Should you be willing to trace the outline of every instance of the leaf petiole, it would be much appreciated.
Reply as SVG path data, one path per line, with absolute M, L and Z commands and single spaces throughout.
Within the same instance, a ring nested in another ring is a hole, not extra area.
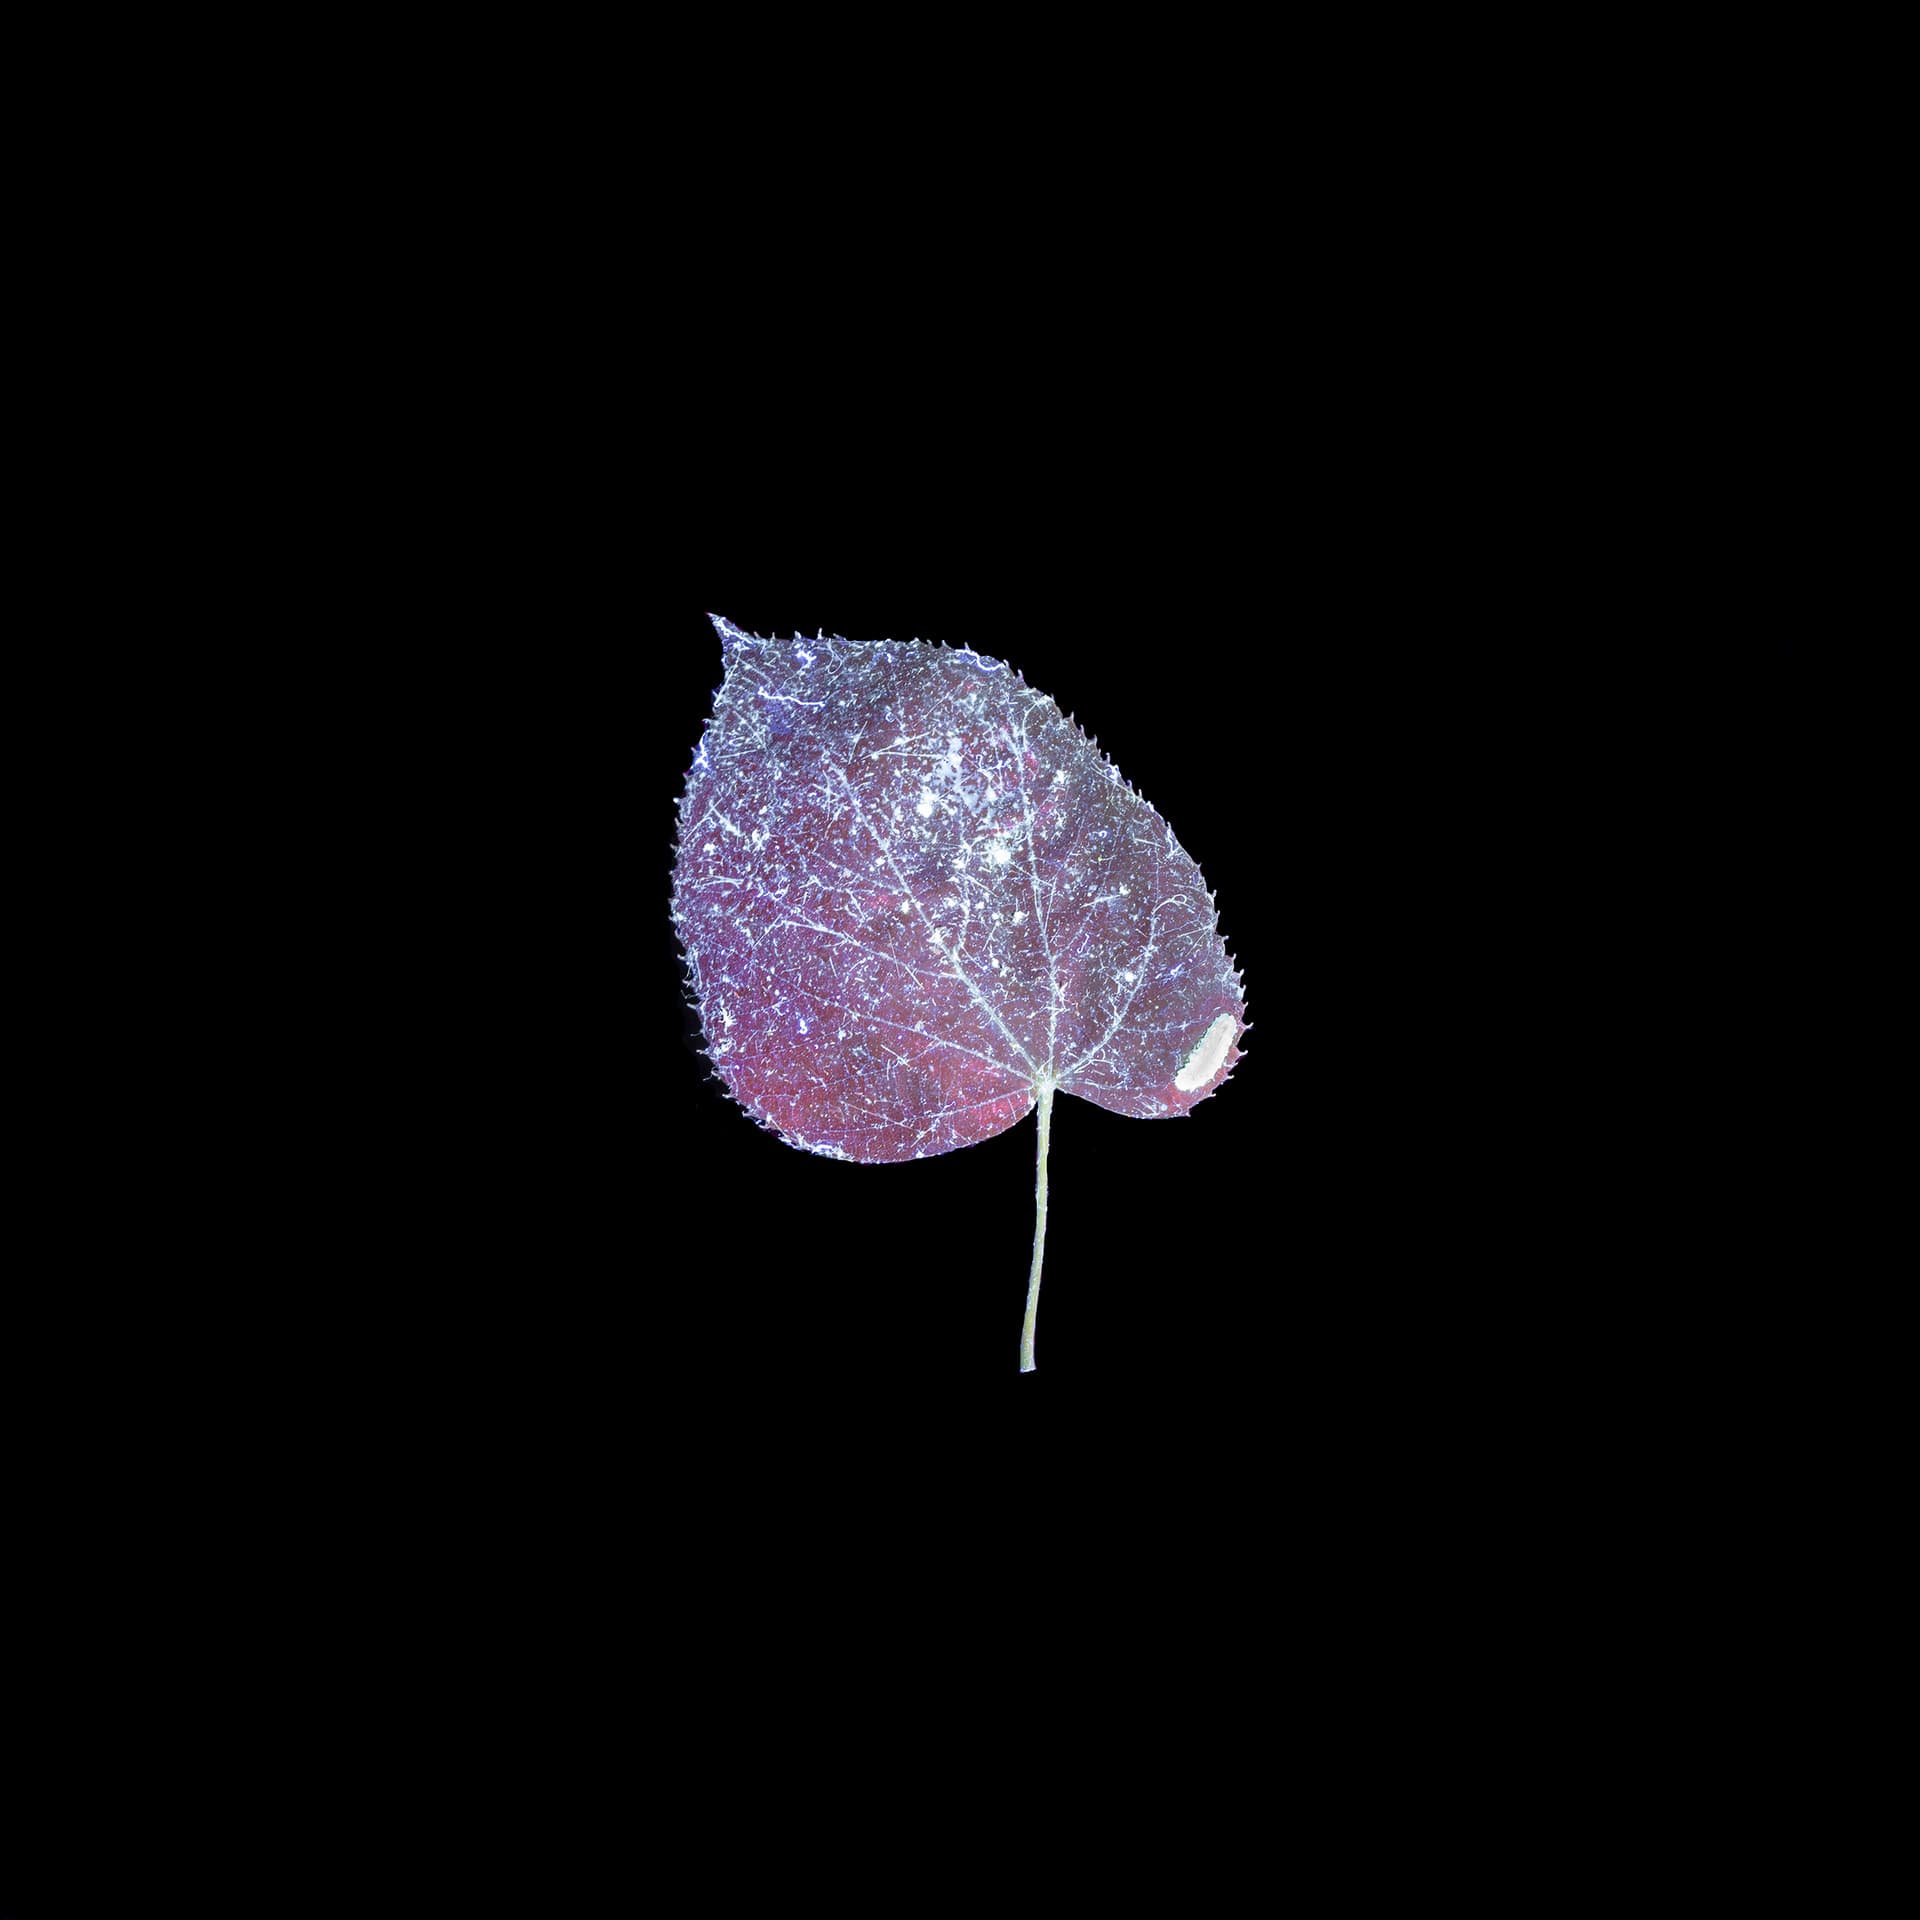
M 1020 1349 L 1020 1371 L 1035 1371 L 1034 1343 L 1037 1306 L 1043 1260 L 1047 1207 L 1047 1171 L 1051 1109 L 1054 1089 L 1051 1080 L 1041 1082 L 1038 1104 L 1038 1136 L 1036 1190 L 1036 1220 L 1032 1261 Z

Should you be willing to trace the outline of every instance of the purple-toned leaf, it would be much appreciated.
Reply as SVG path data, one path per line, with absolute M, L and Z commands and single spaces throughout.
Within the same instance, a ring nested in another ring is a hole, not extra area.
M 790 1144 L 835 1157 L 882 1163 L 953 1151 L 1005 1130 L 1059 1090 L 1133 1117 L 1180 1116 L 1220 1087 L 1238 1059 L 1246 1005 L 1200 872 L 1167 825 L 1072 720 L 1001 661 L 917 642 L 756 639 L 717 617 L 726 673 L 682 796 L 673 907 L 712 1061 L 736 1099 Z

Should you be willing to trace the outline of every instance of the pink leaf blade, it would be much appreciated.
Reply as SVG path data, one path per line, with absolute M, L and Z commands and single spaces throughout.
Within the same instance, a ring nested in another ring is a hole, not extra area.
M 1216 1092 L 1239 1061 L 1245 1002 L 1198 869 L 1161 818 L 1076 724 L 1002 661 L 914 642 L 764 641 L 716 618 L 727 670 L 682 796 L 673 906 L 713 1063 L 735 1098 L 789 1142 L 839 1157 L 883 1163 L 957 1150 L 1017 1124 L 1049 1086 L 1134 1117 L 1173 1117 Z

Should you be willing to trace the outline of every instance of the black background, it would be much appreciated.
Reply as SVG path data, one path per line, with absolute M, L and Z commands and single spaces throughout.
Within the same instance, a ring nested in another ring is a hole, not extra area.
M 125 1051 L 67 1077 L 77 1111 L 35 1115 L 51 1243 L 2 1352 L 22 1581 L 82 1657 L 23 1620 L 18 1667 L 50 1678 L 80 1763 L 14 1737 L 49 1797 L 89 1808 L 102 1753 L 163 1781 L 203 1727 L 246 1784 L 203 1799 L 219 1845 L 306 1794 L 256 1757 L 298 1753 L 322 1837 L 272 1854 L 297 1879 L 342 1830 L 389 1831 L 475 1863 L 468 1781 L 561 1774 L 570 1822 L 624 1835 L 662 1773 L 721 1818 L 821 1777 L 853 1683 L 898 1697 L 861 1758 L 903 1773 L 973 1710 L 997 1717 L 991 1838 L 1071 1799 L 1045 1749 L 1048 1710 L 1084 1684 L 1087 1732 L 1164 1771 L 1197 1749 L 1259 1756 L 1220 1818 L 1261 1832 L 1301 1779 L 1348 1781 L 1363 1819 L 1386 1747 L 1424 1784 L 1454 1777 L 1486 1663 L 1542 1702 L 1520 1763 L 1582 1723 L 1554 1693 L 1634 1682 L 1636 1645 L 1722 1646 L 1783 1509 L 1808 1498 L 1803 1442 L 1831 1387 L 1795 1341 L 1826 1264 L 1803 1228 L 1815 1160 L 1797 1088 L 1817 1042 L 1815 831 L 1830 717 L 1819 689 L 1848 561 L 1814 551 L 1831 457 L 1797 458 L 1799 340 L 1766 341 L 1786 283 L 1769 191 L 1754 291 L 1715 264 L 1728 193 L 1673 215 L 1670 263 L 1642 264 L 1652 219 L 1620 222 L 1625 271 L 1526 138 L 1488 137 L 1483 190 L 1433 164 L 1465 135 L 1390 153 L 1361 114 L 1324 140 L 1242 113 L 1228 158 L 1209 80 L 1191 150 L 1224 178 L 1112 188 L 1103 141 L 1075 159 L 1101 191 L 1040 192 L 1016 252 L 970 189 L 965 224 L 923 207 L 861 238 L 858 268 L 823 262 L 814 237 L 838 198 L 756 183 L 716 212 L 664 174 L 605 214 L 570 186 L 522 199 L 547 258 L 530 268 L 500 233 L 510 195 L 481 195 L 472 278 L 410 302 L 382 280 L 358 345 L 333 331 L 274 371 L 252 427 L 299 489 L 236 468 L 262 524 L 242 541 L 213 513 L 178 556 L 190 637 L 152 646 L 153 606 L 123 626 L 186 715 L 116 825 L 210 769 L 215 821 L 153 864 L 181 896 L 107 928 L 112 993 L 49 1026 L 63 1048 L 134 988 L 154 995 Z M 1059 1101 L 1038 1372 L 1015 1370 L 1031 1230 L 1032 1127 L 910 1167 L 852 1167 L 789 1150 L 730 1103 L 697 1052 L 667 911 L 675 800 L 720 671 L 709 610 L 759 631 L 940 638 L 1006 659 L 1080 717 L 1199 861 L 1244 974 L 1253 1026 L 1233 1081 L 1189 1119 L 1157 1125 Z M 662 263 L 661 203 L 686 202 L 716 257 Z M 1188 1729 L 1149 1755 L 1131 1723 L 1159 1708 Z M 407 220 L 396 259 L 419 264 L 438 217 Z M 212 844 L 211 902 L 178 876 Z
M 1007 1688 L 1125 1684 L 1104 1653 L 1109 1606 L 1143 1633 L 1146 1596 L 1173 1592 L 1188 1621 L 1159 1685 L 1221 1698 L 1286 1684 L 1271 1628 L 1401 1645 L 1412 1620 L 1444 1638 L 1451 1583 L 1501 1568 L 1525 1644 L 1525 1594 L 1606 1590 L 1593 1538 L 1630 1525 L 1640 1561 L 1701 1553 L 1775 1491 L 1793 1424 L 1753 1413 L 1773 1389 L 1795 1251 L 1790 958 L 1820 709 L 1782 609 L 1723 664 L 1694 642 L 1706 595 L 1639 539 L 1619 464 L 1541 491 L 1518 456 L 1427 424 L 1411 435 L 1364 349 L 1302 377 L 1311 405 L 1204 382 L 1151 420 L 1127 407 L 1121 365 L 1070 413 L 903 418 L 898 440 L 842 446 L 829 404 L 700 446 L 610 454 L 591 418 L 548 465 L 519 461 L 501 511 L 393 528 L 414 563 L 300 661 L 334 744 L 325 861 L 299 942 L 219 949 L 233 992 L 273 989 L 206 1135 L 165 1111 L 151 1180 L 73 1215 L 142 1249 L 46 1291 L 47 1326 L 11 1344 L 24 1463 L 110 1552 L 115 1573 L 81 1592 L 133 1675 L 163 1672 L 181 1635 L 290 1670 L 314 1708 L 272 1697 L 274 1720 L 361 1701 L 354 1766 L 405 1769 L 409 1736 L 440 1753 L 569 1702 L 597 1779 L 620 1786 L 627 1729 L 715 1669 L 780 1690 L 803 1729 L 830 1724 L 835 1673 L 816 1637 L 904 1636 L 921 1712 L 959 1643 L 1032 1628 Z M 1092 731 L 1201 865 L 1245 980 L 1252 1029 L 1231 1082 L 1186 1120 L 1139 1123 L 1060 1099 L 1036 1373 L 1016 1370 L 1032 1226 L 1033 1126 L 906 1167 L 855 1167 L 789 1149 L 734 1106 L 701 1056 L 667 909 L 678 795 L 721 671 L 709 611 L 757 632 L 942 639 L 1012 662 Z M 1064 1608 L 1028 1588 L 1066 1555 L 1100 1571 Z M 113 1609 L 130 1582 L 151 1594 L 133 1639 Z
M 313 928 L 312 995 L 268 1024 L 261 1067 L 302 1094 L 291 1125 L 242 1099 L 102 1213 L 144 1257 L 82 1266 L 8 1352 L 21 1474 L 56 1510 L 31 1562 L 122 1721 L 153 1730 L 128 1764 L 158 1777 L 177 1729 L 216 1718 L 231 1755 L 296 1751 L 355 1828 L 491 1866 L 460 1822 L 489 1793 L 537 1808 L 548 1773 L 570 1824 L 625 1834 L 636 1791 L 666 1767 L 702 1806 L 749 1762 L 808 1778 L 833 1745 L 846 1686 L 896 1694 L 879 1760 L 962 1726 L 1015 1747 L 1084 1698 L 1122 1748 L 1137 1713 L 1264 1717 L 1298 1697 L 1337 1727 L 1350 1691 L 1433 1728 L 1426 1767 L 1473 1713 L 1478 1658 L 1625 1685 L 1650 1639 L 1719 1631 L 1713 1597 L 1782 1501 L 1808 1498 L 1798 1453 L 1819 1406 L 1789 1352 L 1801 1275 L 1790 945 L 1817 700 L 1784 634 L 1720 669 L 1625 641 L 1606 596 L 1548 536 L 1522 566 L 1481 517 L 1267 483 L 1251 457 L 1193 488 L 1196 452 L 1159 441 L 1084 499 L 1049 476 L 994 514 L 919 497 L 842 517 L 793 480 L 737 520 L 726 469 L 693 468 L 667 530 L 639 540 L 571 498 L 421 673 L 376 670 L 391 760 L 351 738 L 371 823 Z M 1150 1124 L 1059 1099 L 1037 1372 L 1016 1370 L 1031 1235 L 1034 1126 L 905 1167 L 850 1166 L 787 1148 L 732 1103 L 701 1056 L 667 908 L 677 797 L 720 673 L 709 610 L 759 632 L 944 639 L 1014 662 L 1094 733 L 1202 865 L 1244 976 L 1253 1026 L 1232 1081 L 1186 1120 Z M 265 1836 L 305 1802 L 267 1769 L 221 1800 Z M 72 1776 L 34 1749 L 48 1792 Z

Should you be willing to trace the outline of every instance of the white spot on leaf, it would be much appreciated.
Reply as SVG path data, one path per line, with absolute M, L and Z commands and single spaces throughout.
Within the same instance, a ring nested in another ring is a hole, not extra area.
M 1190 1092 L 1206 1084 L 1218 1071 L 1237 1034 L 1237 1024 L 1232 1015 L 1224 1014 L 1217 1017 L 1175 1076 L 1174 1085 L 1181 1091 Z

